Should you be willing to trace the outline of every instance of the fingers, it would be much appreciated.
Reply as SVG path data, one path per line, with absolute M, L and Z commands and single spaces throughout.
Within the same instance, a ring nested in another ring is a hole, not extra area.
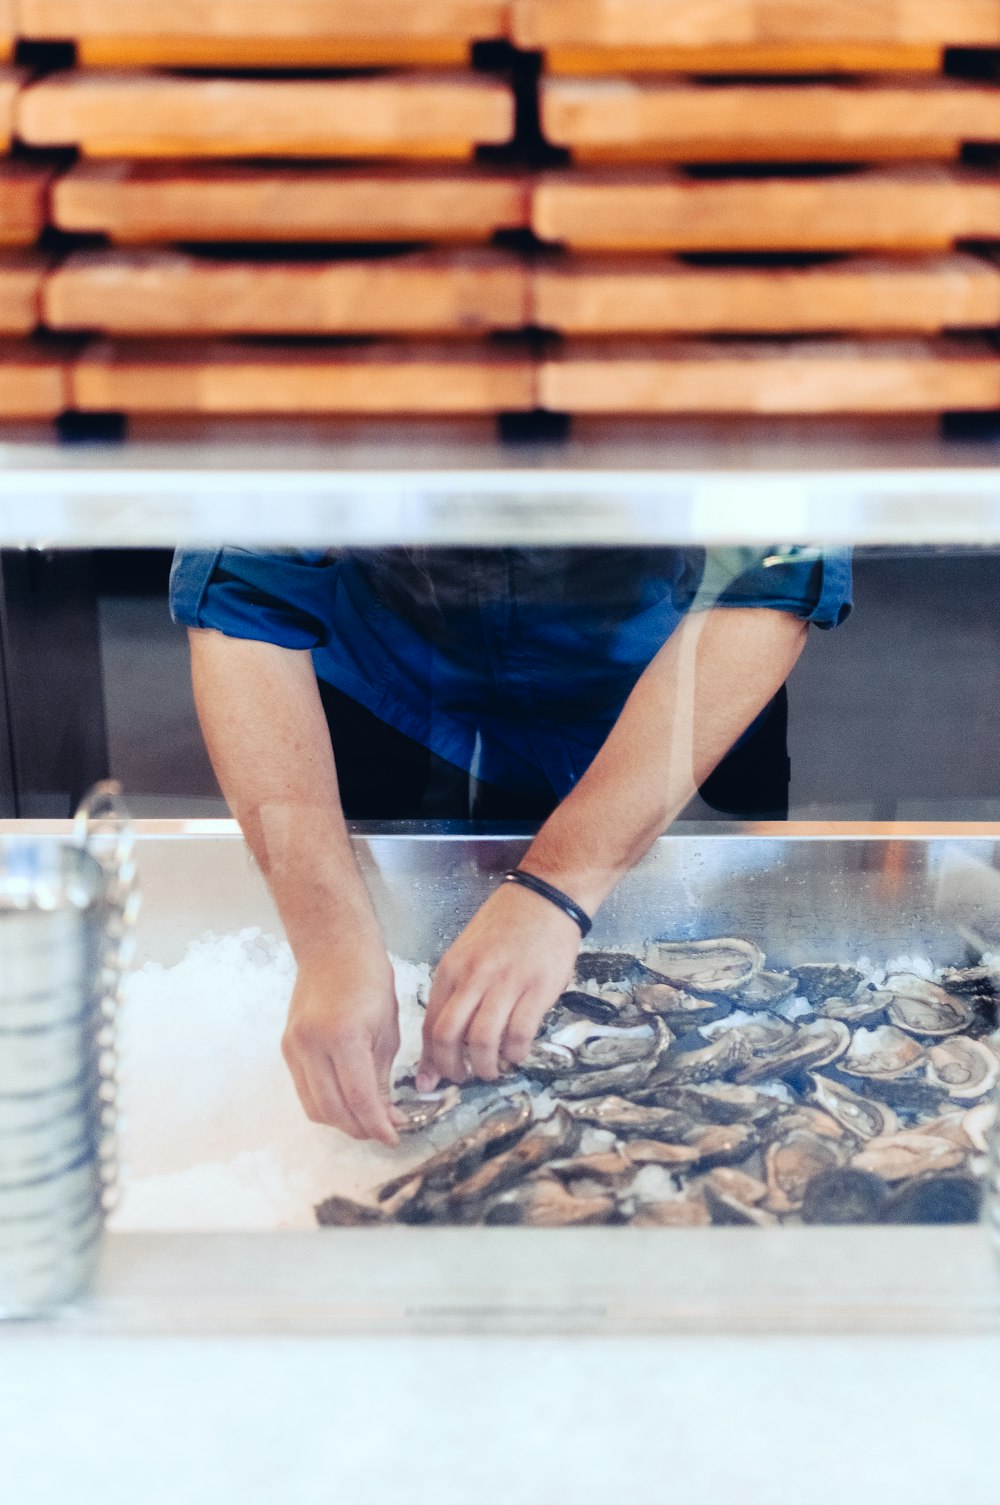
M 517 991 L 508 986 L 494 989 L 487 993 L 472 1017 L 466 1031 L 468 1061 L 473 1075 L 490 1082 L 500 1076 L 502 1070 L 501 1059 L 502 1042 L 509 1019 L 518 1001 Z M 504 1059 L 509 1060 L 504 1051 Z
M 299 1097 L 310 1120 L 337 1128 L 357 1139 L 376 1139 L 394 1147 L 400 1141 L 388 1105 L 388 1089 L 381 1088 L 370 1039 L 359 1034 L 341 1036 L 334 1042 L 327 1041 L 304 1052 L 293 1043 L 285 1044 L 285 1054 Z
M 551 995 L 551 990 L 536 985 L 527 989 L 521 996 L 505 1022 L 500 1043 L 500 1052 L 504 1060 L 515 1066 L 520 1065 L 529 1053 L 545 1013 L 555 1000 Z

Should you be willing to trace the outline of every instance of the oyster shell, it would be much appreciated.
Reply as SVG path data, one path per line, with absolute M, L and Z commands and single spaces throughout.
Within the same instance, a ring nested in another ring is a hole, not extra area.
M 989 1149 L 988 1137 L 995 1128 L 998 1118 L 998 1108 L 994 1102 L 979 1104 L 965 1112 L 962 1119 L 963 1130 L 974 1150 L 985 1154 Z
M 679 1139 L 696 1127 L 688 1115 L 673 1110 L 638 1104 L 621 1097 L 612 1095 L 578 1102 L 569 1109 L 579 1120 L 610 1130 L 619 1135 L 645 1136 L 669 1139 Z
M 925 1056 L 924 1048 L 909 1035 L 893 1026 L 881 1026 L 871 1030 L 858 1029 L 852 1037 L 848 1051 L 838 1062 L 839 1069 L 851 1075 L 866 1078 L 891 1080 L 912 1072 L 923 1063 Z
M 730 1002 L 701 998 L 663 981 L 639 985 L 634 995 L 637 1006 L 646 1013 L 661 1016 L 671 1028 L 682 1032 L 724 1017 L 730 1010 Z
M 797 1027 L 791 1037 L 775 1048 L 760 1052 L 736 1074 L 737 1083 L 746 1084 L 775 1077 L 783 1077 L 831 1062 L 844 1054 L 851 1043 L 850 1031 L 843 1023 L 834 1020 L 816 1019 L 810 1023 Z
M 512 1147 L 485 1160 L 472 1172 L 440 1193 L 441 1210 L 468 1216 L 480 1211 L 486 1198 L 516 1183 L 554 1157 L 571 1153 L 580 1140 L 580 1126 L 561 1104 L 550 1117 L 533 1123 Z M 431 1214 L 439 1210 L 429 1197 L 424 1204 Z
M 319 1225 L 326 1227 L 356 1227 L 380 1225 L 390 1221 L 384 1210 L 374 1205 L 355 1202 L 345 1197 L 333 1196 L 317 1204 L 314 1209 L 316 1220 Z
M 737 1030 L 746 1039 L 754 1053 L 774 1051 L 789 1041 L 795 1033 L 795 1026 L 777 1015 L 762 1011 L 756 1014 L 747 1015 L 735 1012 L 712 1024 L 704 1026 L 700 1032 L 708 1041 L 714 1041 L 728 1030 Z
M 794 969 L 799 991 L 813 1004 L 821 1003 L 832 997 L 852 996 L 864 982 L 864 975 L 854 967 L 839 963 L 805 963 Z
M 751 1061 L 752 1051 L 750 1044 L 739 1031 L 731 1030 L 703 1049 L 669 1052 L 656 1068 L 649 1081 L 650 1086 L 696 1083 L 725 1077 Z
M 487 1226 L 518 1226 L 541 1227 L 590 1226 L 609 1223 L 616 1214 L 616 1204 L 613 1195 L 578 1196 L 569 1191 L 556 1176 L 542 1172 L 523 1180 L 518 1186 L 502 1193 L 488 1205 L 484 1220 Z
M 685 1191 L 676 1197 L 642 1205 L 630 1220 L 630 1226 L 640 1228 L 687 1227 L 710 1226 L 712 1219 L 703 1196 L 691 1191 Z
M 958 1037 L 929 1048 L 927 1075 L 929 1081 L 940 1088 L 956 1101 L 973 1101 L 981 1098 L 994 1089 L 1000 1079 L 1000 1059 L 984 1041 Z
M 779 1220 L 761 1206 L 768 1190 L 765 1183 L 744 1173 L 726 1168 L 718 1168 L 711 1171 L 703 1180 L 693 1183 L 693 1187 L 701 1191 L 714 1223 L 718 1225 L 755 1226 L 775 1226 Z
M 689 988 L 696 992 L 731 994 L 745 986 L 763 967 L 765 955 L 756 945 L 743 939 L 726 937 L 697 941 L 673 942 L 658 940 L 649 945 L 645 957 L 645 964 L 657 977 L 681 988 Z
M 834 995 L 817 1006 L 817 1012 L 820 1017 L 830 1018 L 852 1025 L 872 1023 L 882 1015 L 893 1000 L 893 995 L 863 987 L 847 999 Z
M 812 1177 L 805 1189 L 801 1210 L 802 1222 L 809 1224 L 837 1225 L 876 1222 L 880 1220 L 888 1195 L 885 1183 L 875 1174 L 853 1168 L 835 1168 L 820 1172 Z
M 393 1107 L 404 1119 L 396 1125 L 402 1134 L 416 1132 L 445 1117 L 457 1107 L 461 1099 L 460 1087 L 452 1084 L 432 1093 L 418 1093 L 410 1083 L 397 1084 Z
M 650 1140 L 634 1140 L 625 1146 L 625 1154 L 636 1164 L 657 1164 L 672 1168 L 707 1168 L 744 1160 L 757 1146 L 759 1141 L 753 1130 L 746 1125 L 735 1124 L 726 1126 L 714 1125 L 698 1129 L 679 1143 Z
M 893 995 L 888 1011 L 890 1022 L 900 1028 L 915 1035 L 937 1037 L 955 1034 L 967 1028 L 973 1022 L 974 1010 L 963 998 L 952 995 L 928 980 L 912 974 L 901 974 L 888 978 L 884 989 Z
M 529 1053 L 522 1062 L 519 1069 L 525 1075 L 543 1082 L 553 1081 L 574 1071 L 577 1063 L 574 1052 L 566 1046 L 554 1043 L 551 1039 L 540 1038 L 535 1040 Z
M 1000 971 L 994 967 L 983 965 L 964 968 L 950 968 L 942 970 L 940 977 L 941 985 L 951 993 L 967 994 L 974 996 L 988 996 L 1000 994 Z
M 954 1169 L 962 1165 L 965 1157 L 963 1150 L 949 1139 L 937 1137 L 910 1130 L 905 1130 L 872 1140 L 852 1160 L 852 1168 L 868 1171 L 890 1182 L 902 1180 L 927 1173 Z
M 613 1025 L 628 1022 L 638 1016 L 638 1011 L 631 1003 L 630 995 L 626 995 L 626 1001 L 624 1005 L 613 998 L 590 992 L 572 990 L 562 994 L 551 1014 L 542 1023 L 547 1032 L 577 1018 L 585 1018 L 597 1023 Z
M 774 1004 L 794 995 L 797 988 L 797 981 L 790 973 L 761 970 L 753 975 L 750 979 L 739 991 L 737 1000 L 740 1007 L 750 1010 L 768 1009 Z
M 899 1125 L 896 1115 L 888 1106 L 855 1093 L 848 1086 L 816 1073 L 810 1073 L 809 1078 L 812 1088 L 809 1100 L 833 1118 L 847 1131 L 864 1141 L 895 1132 Z
M 627 1182 L 634 1174 L 635 1166 L 620 1146 L 616 1148 L 587 1155 L 576 1155 L 571 1158 L 550 1160 L 546 1167 L 548 1172 L 571 1184 L 580 1179 L 617 1185 Z
M 484 1160 L 510 1147 L 530 1125 L 533 1115 L 532 1101 L 527 1093 L 515 1093 L 499 1102 L 475 1128 L 423 1162 L 380 1186 L 377 1193 L 377 1202 L 382 1207 L 412 1182 L 418 1182 L 419 1191 L 413 1201 L 419 1201 L 425 1190 L 439 1190 L 469 1175 Z
M 809 1183 L 821 1172 L 837 1168 L 843 1163 L 844 1151 L 834 1140 L 814 1134 L 806 1129 L 796 1129 L 772 1143 L 767 1152 L 765 1161 L 768 1190 L 767 1210 L 781 1214 L 798 1211 L 802 1206 Z
M 781 1110 L 781 1104 L 773 1097 L 751 1087 L 721 1082 L 711 1082 L 686 1086 L 662 1086 L 644 1090 L 636 1096 L 636 1101 L 653 1104 L 687 1114 L 693 1119 L 727 1124 L 741 1122 L 760 1124 L 773 1120 Z
M 640 983 L 651 980 L 649 972 L 638 957 L 626 952 L 607 952 L 582 950 L 578 955 L 575 970 L 575 981 L 600 987 L 616 987 L 627 993 L 632 992 Z

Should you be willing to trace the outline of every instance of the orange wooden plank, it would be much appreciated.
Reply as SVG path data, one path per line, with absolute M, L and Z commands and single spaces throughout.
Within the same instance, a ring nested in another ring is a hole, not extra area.
M 314 165 L 259 167 L 126 163 L 84 163 L 75 167 L 54 186 L 53 221 L 64 230 L 105 234 L 117 242 L 194 241 L 486 241 L 496 230 L 527 227 L 530 211 L 528 182 L 523 175 L 468 168 L 345 168 Z
M 994 0 L 847 0 L 513 0 L 513 37 L 522 47 L 543 48 L 562 44 L 616 46 L 704 46 L 758 43 L 853 42 L 956 46 L 987 46 L 1000 44 L 1000 2 Z
M 0 67 L 0 152 L 8 152 L 11 146 L 14 134 L 17 96 L 28 76 L 25 71 L 12 68 Z
M 726 44 L 722 42 L 707 46 L 643 46 L 638 42 L 633 46 L 612 47 L 565 45 L 550 47 L 545 54 L 545 69 L 548 74 L 612 76 L 618 74 L 641 73 L 724 74 L 733 76 L 759 74 L 793 75 L 884 72 L 941 73 L 945 48 L 932 44 L 901 44 L 850 42 L 804 43 L 787 42 Z
M 956 155 L 958 142 L 1000 140 L 1000 88 L 939 79 L 918 79 L 902 84 L 892 78 L 875 76 L 832 84 L 807 83 L 703 85 L 679 78 L 635 79 L 543 79 L 540 116 L 547 139 L 581 154 L 681 161 L 766 159 L 771 160 L 845 160 L 893 155 Z
M 261 37 L 236 39 L 173 36 L 164 38 L 127 36 L 84 38 L 77 43 L 77 61 L 82 67 L 109 69 L 163 68 L 226 69 L 305 69 L 334 68 L 345 69 L 393 67 L 412 68 L 463 68 L 469 64 L 473 45 L 470 39 L 355 39 L 351 38 L 293 39 Z
M 144 0 L 138 5 L 135 0 L 18 0 L 20 32 L 27 38 L 67 40 L 89 37 L 267 39 L 430 39 L 453 38 L 495 39 L 505 36 L 509 27 L 507 0 L 422 0 L 418 6 L 391 0 L 283 0 L 279 6 L 271 0 Z
M 327 79 L 207 79 L 178 75 L 111 73 L 56 74 L 28 88 L 18 97 L 18 134 L 32 145 L 76 145 L 94 155 L 378 155 L 462 157 L 480 143 L 502 144 L 513 133 L 514 109 L 512 93 L 505 83 L 474 75 L 395 74 Z
M 51 419 L 63 412 L 69 405 L 66 355 L 40 343 L 1 341 L 0 346 L 0 423 L 26 419 Z
M 30 246 L 36 241 L 46 221 L 49 186 L 54 175 L 52 167 L 16 160 L 0 161 L 0 246 Z
M 501 252 L 481 251 L 414 253 L 336 259 L 255 261 L 221 260 L 168 251 L 80 252 L 71 256 L 47 279 L 44 301 L 46 323 L 53 328 L 135 335 L 303 334 L 416 334 L 479 335 L 496 330 L 516 330 L 528 323 L 528 268 L 517 257 Z
M 0 334 L 27 334 L 37 326 L 41 318 L 41 297 L 44 280 L 51 265 L 51 258 L 34 252 L 0 252 Z
M 538 266 L 533 279 L 532 324 L 574 335 L 698 333 L 815 333 L 829 331 L 933 333 L 948 329 L 1000 327 L 1000 267 L 984 258 L 956 253 L 945 256 L 909 258 L 854 258 L 811 266 L 695 266 L 659 258 L 562 258 Z
M 958 169 L 915 167 L 877 169 L 800 178 L 735 176 L 718 179 L 700 179 L 672 172 L 571 172 L 542 176 L 533 192 L 532 227 L 542 239 L 595 250 L 754 251 L 934 250 L 948 248 L 959 240 L 1000 238 L 1000 177 Z
M 171 414 L 388 414 L 393 413 L 462 414 L 528 410 L 535 406 L 535 369 L 530 357 L 508 349 L 486 346 L 395 345 L 388 342 L 320 348 L 211 344 L 193 349 L 173 344 L 100 342 L 86 349 L 70 373 L 74 406 L 81 410 Z
M 581 342 L 544 361 L 539 376 L 540 405 L 546 409 L 572 413 L 667 414 L 694 413 L 816 414 L 909 413 L 1000 409 L 1000 352 L 991 341 L 951 339 L 889 342 L 776 340 L 767 342 L 646 342 L 609 347 Z

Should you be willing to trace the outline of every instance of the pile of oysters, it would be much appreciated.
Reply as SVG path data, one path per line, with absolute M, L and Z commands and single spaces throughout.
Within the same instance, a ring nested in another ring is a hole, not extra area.
M 1000 1070 L 1000 972 L 983 966 L 940 970 L 933 979 L 907 970 L 873 977 L 845 963 L 809 963 L 785 971 L 767 970 L 764 952 L 750 941 L 728 937 L 696 941 L 655 941 L 641 958 L 622 952 L 581 952 L 572 986 L 547 1015 L 531 1053 L 513 1078 L 421 1096 L 403 1087 L 398 1102 L 414 1132 L 446 1124 L 462 1103 L 478 1105 L 475 1125 L 377 1189 L 366 1203 L 333 1196 L 315 1208 L 320 1225 L 420 1224 L 684 1226 L 738 1224 L 973 1221 L 978 1215 L 982 1168 Z

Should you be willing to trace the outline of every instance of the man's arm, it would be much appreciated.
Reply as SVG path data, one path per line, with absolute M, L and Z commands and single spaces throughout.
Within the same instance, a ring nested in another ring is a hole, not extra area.
M 203 733 L 220 785 L 271 889 L 298 965 L 298 976 L 282 1047 L 304 1108 L 312 1120 L 332 1124 L 358 1137 L 398 1142 L 388 1106 L 390 1070 L 400 1040 L 393 974 L 368 893 L 355 862 L 342 813 L 331 745 L 309 653 L 203 630 L 189 632 L 195 698 Z
M 520 866 L 556 885 L 591 914 L 683 808 L 698 787 L 784 683 L 804 646 L 807 625 L 791 614 L 767 608 L 720 608 L 688 617 L 645 670 L 592 766 L 543 826 Z M 508 883 L 490 897 L 443 958 L 436 972 L 424 1028 L 424 1049 L 418 1083 L 426 1089 L 442 1076 L 462 1081 L 468 1064 L 476 1076 L 494 1079 L 505 1062 L 518 1063 L 527 1054 L 541 1019 L 571 977 L 581 937 L 575 923 L 545 899 Z

